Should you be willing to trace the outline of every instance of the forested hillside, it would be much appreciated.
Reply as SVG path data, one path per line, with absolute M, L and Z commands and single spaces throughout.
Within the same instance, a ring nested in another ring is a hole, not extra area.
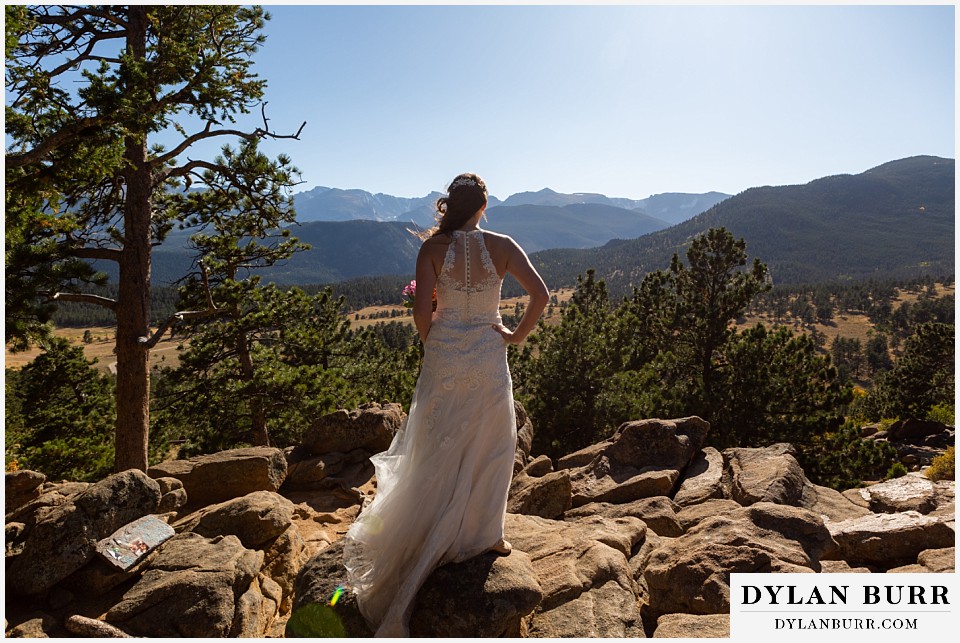
M 682 251 L 696 235 L 714 227 L 723 227 L 746 240 L 751 255 L 764 258 L 775 284 L 815 283 L 870 278 L 905 278 L 925 274 L 953 274 L 954 264 L 954 160 L 925 156 L 891 162 L 858 175 L 842 175 L 823 178 L 804 185 L 753 188 L 720 203 L 689 221 L 636 239 L 612 241 L 602 247 L 584 250 L 550 250 L 537 253 L 532 258 L 551 287 L 569 286 L 590 267 L 606 280 L 613 294 L 626 294 L 650 271 L 667 267 L 673 254 Z

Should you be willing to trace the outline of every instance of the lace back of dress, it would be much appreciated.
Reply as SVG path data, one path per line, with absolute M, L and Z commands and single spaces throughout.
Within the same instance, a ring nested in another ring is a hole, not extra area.
M 449 286 L 463 291 L 476 291 L 480 285 L 490 282 L 491 273 L 496 278 L 496 273 L 489 258 L 482 234 L 466 233 L 468 234 L 455 234 L 451 249 L 453 254 L 452 261 L 445 273 Z
M 497 317 L 501 280 L 495 268 L 485 244 L 483 232 L 479 230 L 473 231 L 456 231 L 448 248 L 437 286 L 439 310 L 449 317 L 464 320 L 476 320 Z

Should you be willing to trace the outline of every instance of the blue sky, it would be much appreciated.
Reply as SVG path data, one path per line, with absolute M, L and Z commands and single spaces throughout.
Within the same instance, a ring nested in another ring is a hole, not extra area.
M 664 192 L 738 192 L 754 186 L 796 184 L 831 174 L 858 173 L 885 162 L 919 154 L 955 157 L 955 14 L 953 5 L 929 6 L 322 6 L 269 6 L 268 40 L 255 59 L 259 74 L 268 79 L 268 113 L 277 130 L 292 130 L 307 120 L 300 142 L 282 141 L 267 149 L 287 152 L 302 172 L 305 190 L 320 185 L 413 197 L 442 189 L 460 171 L 475 171 L 486 179 L 491 193 L 503 198 L 515 192 L 549 187 L 560 192 L 595 192 L 637 199 Z

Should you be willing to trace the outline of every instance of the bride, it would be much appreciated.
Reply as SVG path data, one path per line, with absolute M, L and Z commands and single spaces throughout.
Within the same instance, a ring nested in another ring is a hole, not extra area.
M 511 379 L 507 363 L 507 344 L 520 344 L 533 329 L 549 299 L 547 288 L 522 249 L 509 237 L 478 228 L 487 204 L 487 188 L 478 175 L 468 173 L 457 176 L 436 205 L 439 226 L 428 231 L 417 259 L 414 321 L 424 345 L 424 358 L 407 418 L 388 450 L 371 458 L 376 470 L 377 493 L 345 536 L 344 563 L 361 612 L 377 636 L 406 636 L 414 598 L 425 579 L 438 565 L 462 561 L 490 550 L 509 555 L 512 546 L 503 538 L 504 517 L 516 446 L 516 430 Z M 504 275 L 510 272 L 531 296 L 522 318 L 513 332 L 504 326 L 499 313 L 500 289 Z M 437 310 L 433 312 L 432 294 L 436 288 Z

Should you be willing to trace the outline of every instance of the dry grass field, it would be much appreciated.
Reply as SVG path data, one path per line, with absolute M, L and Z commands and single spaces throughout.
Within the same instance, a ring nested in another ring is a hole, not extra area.
M 399 321 L 413 326 L 412 310 L 398 305 L 389 305 L 371 306 L 360 309 L 348 315 L 348 320 L 352 326 L 362 328 L 381 322 Z M 527 297 L 504 298 L 500 304 L 500 311 L 502 315 L 513 314 L 517 303 L 526 303 Z M 568 302 L 574 291 L 571 287 L 551 292 L 551 296 L 555 295 L 558 302 Z M 548 324 L 553 320 L 559 320 L 559 309 L 555 307 L 551 314 L 545 313 Z M 400 316 L 388 317 L 393 311 Z
M 114 354 L 114 329 L 110 327 L 94 327 L 89 329 L 77 328 L 66 328 L 58 329 L 54 332 L 55 336 L 66 338 L 74 346 L 82 346 L 87 359 L 97 359 L 96 368 L 103 371 L 115 372 L 116 360 Z M 151 365 L 176 366 L 178 362 L 177 347 L 180 342 L 164 338 L 151 352 Z M 5 368 L 20 368 L 34 359 L 41 351 L 38 347 L 34 347 L 27 351 L 14 353 L 6 346 L 5 351 Z M 83 336 L 86 330 L 90 330 L 93 341 L 87 344 L 83 343 Z
M 97 358 L 96 368 L 112 372 L 115 368 L 113 328 L 109 327 L 89 328 L 93 339 L 92 343 L 84 344 L 82 339 L 86 328 L 65 328 L 54 331 L 57 336 L 67 338 L 74 346 L 82 346 L 87 359 Z M 865 315 L 850 314 L 843 316 L 838 316 L 828 324 L 817 324 L 813 327 L 827 338 L 826 347 L 838 336 L 857 339 L 865 343 L 873 326 Z M 400 305 L 366 307 L 348 315 L 351 326 L 363 327 L 375 324 L 380 321 L 396 320 L 413 325 L 413 320 L 409 310 Z M 166 338 L 151 351 L 151 365 L 176 366 L 178 362 L 178 342 Z M 5 350 L 5 368 L 19 368 L 31 361 L 41 352 L 35 347 L 26 352 L 12 353 L 7 346 Z M 526 301 L 525 297 L 503 299 L 500 306 L 501 314 L 512 314 L 517 303 Z M 748 316 L 740 327 L 751 326 L 759 322 L 773 326 L 773 320 L 767 316 Z M 904 302 L 916 302 L 920 292 L 901 292 L 894 303 L 894 308 Z M 559 302 L 569 301 L 575 290 L 568 288 L 552 292 Z M 955 296 L 955 285 L 945 286 L 937 285 L 937 296 Z M 559 308 L 555 307 L 545 318 L 547 323 L 559 323 Z M 797 332 L 808 332 L 810 328 L 786 319 L 780 323 L 793 326 Z M 395 310 L 403 315 L 398 317 L 374 317 Z M 358 314 L 363 319 L 355 319 Z
M 838 315 L 827 324 L 814 324 L 812 327 L 827 337 L 825 346 L 829 347 L 835 338 L 839 336 L 851 339 L 859 339 L 863 345 L 868 339 L 874 326 L 865 314 L 848 314 L 843 316 Z M 767 315 L 749 315 L 737 326 L 741 328 L 752 326 L 759 322 L 769 326 L 774 324 L 773 318 Z M 921 293 L 901 291 L 892 303 L 895 309 L 905 302 L 915 303 Z M 796 332 L 809 332 L 810 327 L 788 317 L 780 321 L 781 325 L 792 326 Z M 936 284 L 937 297 L 946 296 L 955 297 L 955 285 L 944 286 L 943 284 Z

